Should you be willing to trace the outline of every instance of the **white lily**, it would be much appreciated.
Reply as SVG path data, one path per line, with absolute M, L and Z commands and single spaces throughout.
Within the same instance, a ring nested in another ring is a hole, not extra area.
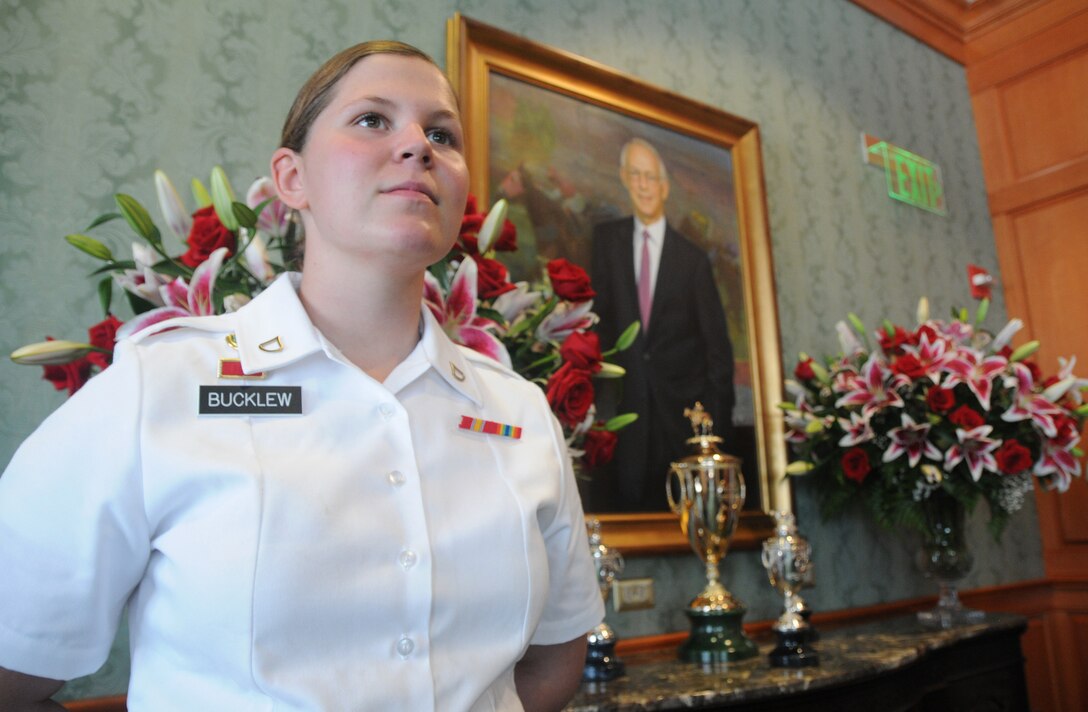
M 852 328 L 843 321 L 839 321 L 835 326 L 843 353 L 845 356 L 852 356 L 864 350 L 862 345 L 855 332 Z
M 156 170 L 154 174 L 154 181 L 161 212 L 170 230 L 182 241 L 187 240 L 192 224 L 192 219 L 173 184 L 165 173 L 161 170 Z

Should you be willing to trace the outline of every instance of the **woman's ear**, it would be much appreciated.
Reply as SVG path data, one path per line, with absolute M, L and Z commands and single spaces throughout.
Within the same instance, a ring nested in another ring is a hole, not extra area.
M 305 196 L 300 155 L 293 150 L 285 147 L 280 147 L 274 153 L 271 160 L 271 178 L 280 199 L 287 206 L 296 210 L 308 208 L 308 202 Z

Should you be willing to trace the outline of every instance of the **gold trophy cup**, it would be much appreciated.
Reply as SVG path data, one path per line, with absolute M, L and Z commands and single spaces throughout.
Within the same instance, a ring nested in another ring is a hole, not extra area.
M 712 434 L 713 421 L 699 402 L 683 413 L 691 420 L 694 436 L 686 441 L 696 452 L 671 465 L 666 485 L 669 506 L 680 518 L 680 525 L 692 548 L 706 566 L 707 586 L 692 601 L 685 612 L 691 621 L 692 633 L 679 650 L 680 658 L 690 662 L 717 663 L 745 659 L 757 655 L 757 646 L 743 633 L 742 620 L 747 608 L 721 584 L 719 568 L 739 519 L 745 498 L 745 486 L 738 458 L 720 452 L 717 446 L 723 439 Z

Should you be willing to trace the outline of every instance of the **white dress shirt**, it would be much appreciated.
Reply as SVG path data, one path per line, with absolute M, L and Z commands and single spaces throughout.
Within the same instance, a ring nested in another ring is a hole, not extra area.
M 422 341 L 382 384 L 338 355 L 316 331 L 297 297 L 297 275 L 283 277 L 236 314 L 170 321 L 175 328 L 144 331 L 116 348 L 114 363 L 53 414 L 20 448 L 0 483 L 0 666 L 61 680 L 92 672 L 104 662 L 124 605 L 129 604 L 132 663 L 129 710 L 407 710 L 519 710 L 512 669 L 529 644 L 555 644 L 576 638 L 601 621 L 603 608 L 588 547 L 580 502 L 562 434 L 540 389 L 487 358 L 451 343 L 425 308 Z M 301 386 L 302 415 L 197 415 L 200 385 Z M 522 427 L 520 440 L 458 428 L 463 415 Z M 220 359 L 234 357 L 253 379 L 220 379 Z

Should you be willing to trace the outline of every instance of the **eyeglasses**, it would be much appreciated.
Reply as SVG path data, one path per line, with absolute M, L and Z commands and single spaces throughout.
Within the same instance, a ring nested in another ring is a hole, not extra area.
M 661 179 L 660 173 L 642 171 L 635 169 L 627 169 L 625 173 L 629 181 L 633 183 L 640 180 L 648 184 L 653 184 L 658 183 Z

